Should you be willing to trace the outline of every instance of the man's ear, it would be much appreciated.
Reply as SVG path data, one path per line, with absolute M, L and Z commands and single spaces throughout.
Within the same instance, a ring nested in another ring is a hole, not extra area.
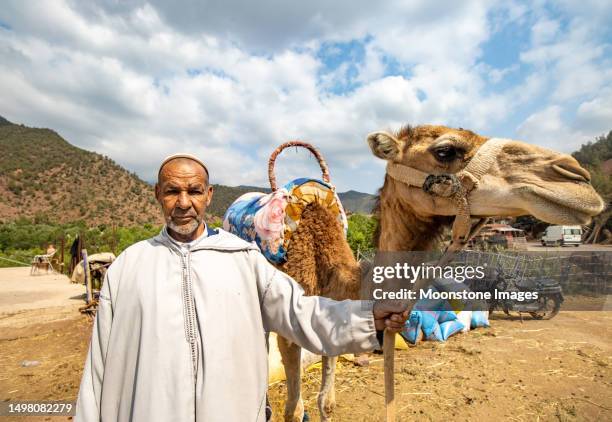
M 156 183 L 155 186 L 154 191 L 155 189 L 155 197 L 158 203 L 161 203 L 160 199 L 161 189 L 158 183 Z
M 206 206 L 208 207 L 210 204 L 213 196 L 214 190 L 212 185 L 208 185 L 207 203 Z
M 402 146 L 402 142 L 397 139 L 392 135 L 386 132 L 373 132 L 367 136 L 367 141 L 373 154 L 377 157 L 386 160 L 392 160 L 401 158 Z

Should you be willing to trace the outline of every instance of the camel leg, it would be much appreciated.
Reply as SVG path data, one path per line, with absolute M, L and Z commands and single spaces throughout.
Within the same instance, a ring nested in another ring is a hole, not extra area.
M 278 337 L 278 345 L 286 375 L 287 393 L 287 399 L 285 405 L 285 412 L 284 417 L 286 422 L 302 422 L 304 414 L 304 408 L 301 396 L 301 348 L 297 345 L 279 336 Z
M 318 405 L 320 413 L 321 422 L 327 422 L 331 420 L 331 414 L 335 406 L 335 390 L 334 386 L 335 382 L 335 372 L 337 357 L 322 356 L 322 380 L 321 387 L 318 398 Z

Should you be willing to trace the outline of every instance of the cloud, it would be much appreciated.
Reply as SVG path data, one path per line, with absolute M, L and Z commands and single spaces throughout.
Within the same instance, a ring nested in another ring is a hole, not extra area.
M 568 153 L 575 151 L 583 144 L 611 130 L 612 114 L 612 89 L 607 89 L 591 100 L 581 103 L 578 107 L 574 118 L 563 117 L 568 114 L 560 105 L 553 105 L 532 114 L 520 125 L 517 131 L 521 139 Z
M 610 31 L 604 23 L 606 17 L 612 17 L 612 5 L 602 2 L 581 2 L 563 1 L 558 4 L 559 12 L 564 13 L 564 19 L 550 19 L 551 12 L 545 9 L 539 10 L 536 22 L 532 28 L 530 48 L 521 53 L 521 62 L 534 67 L 533 75 L 539 75 L 535 85 L 547 101 L 525 119 L 517 129 L 517 133 L 526 139 L 570 152 L 579 148 L 581 144 L 612 129 L 612 60 L 609 55 L 610 47 Z
M 195 151 L 208 161 L 214 181 L 227 184 L 266 185 L 267 155 L 282 141 L 299 137 L 315 144 L 324 152 L 339 190 L 373 191 L 382 183 L 383 165 L 372 157 L 364 141 L 367 132 L 384 128 L 395 129 L 406 123 L 438 123 L 469 128 L 496 136 L 510 116 L 528 110 L 516 132 L 534 141 L 551 143 L 566 131 L 582 139 L 605 125 L 609 115 L 611 71 L 600 29 L 588 27 L 586 12 L 573 12 L 575 4 L 562 2 L 557 15 L 545 4 L 532 9 L 514 1 L 501 5 L 471 0 L 451 3 L 390 1 L 376 4 L 364 1 L 312 2 L 183 2 L 181 7 L 163 1 L 59 1 L 38 3 L 7 1 L 0 10 L 0 113 L 13 121 L 53 128 L 76 145 L 103 153 L 151 181 L 162 158 L 175 151 Z M 532 34 L 521 48 L 520 60 L 504 68 L 490 65 L 482 47 L 509 24 Z M 279 162 L 281 178 L 318 174 L 318 168 L 307 154 L 288 155 Z
M 562 108 L 557 105 L 553 105 L 531 115 L 520 125 L 517 131 L 521 139 L 527 141 L 552 148 L 558 149 L 559 147 L 563 147 L 572 136 L 570 129 L 563 121 L 562 116 Z
M 592 100 L 583 102 L 578 108 L 577 113 L 577 126 L 583 129 L 588 135 L 599 135 L 612 129 L 611 125 L 612 119 L 612 89 L 608 89 Z

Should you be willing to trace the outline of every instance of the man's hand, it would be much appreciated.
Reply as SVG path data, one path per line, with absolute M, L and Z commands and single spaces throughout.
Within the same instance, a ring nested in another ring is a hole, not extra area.
M 397 300 L 380 300 L 374 302 L 373 312 L 376 330 L 381 331 L 386 328 L 396 333 L 401 332 L 409 315 L 408 307 L 410 302 Z

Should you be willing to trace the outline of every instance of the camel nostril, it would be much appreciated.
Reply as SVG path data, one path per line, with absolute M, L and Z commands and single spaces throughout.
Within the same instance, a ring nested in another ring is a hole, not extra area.
M 591 178 L 590 173 L 579 165 L 577 161 L 573 160 L 566 160 L 560 161 L 552 165 L 552 167 L 556 172 L 565 177 L 573 180 L 585 182 L 590 182 Z

